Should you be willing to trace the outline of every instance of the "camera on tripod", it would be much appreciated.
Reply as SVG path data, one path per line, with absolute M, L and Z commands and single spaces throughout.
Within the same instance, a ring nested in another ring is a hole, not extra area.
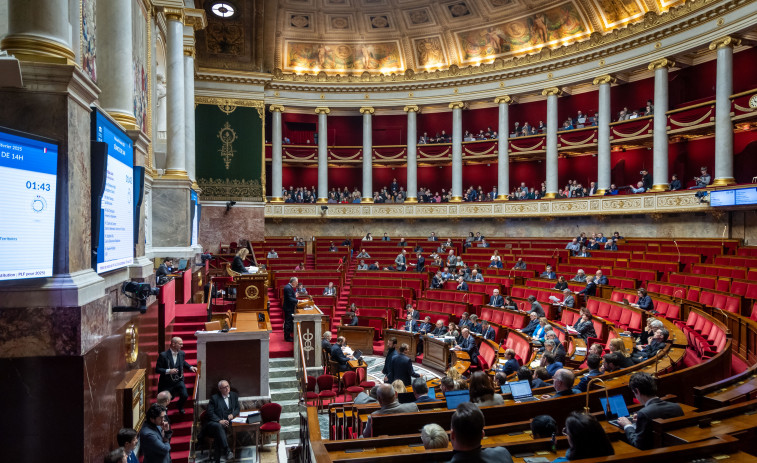
M 113 312 L 129 312 L 138 311 L 143 314 L 146 313 L 147 309 L 146 303 L 148 298 L 151 296 L 158 296 L 160 292 L 160 288 L 152 288 L 149 283 L 143 282 L 126 281 L 122 285 L 122 292 L 129 298 L 138 302 L 137 307 L 129 307 L 121 306 L 113 307 Z

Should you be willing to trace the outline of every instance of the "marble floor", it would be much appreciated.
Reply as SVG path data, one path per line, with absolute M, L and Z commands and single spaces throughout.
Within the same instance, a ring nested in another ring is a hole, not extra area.
M 368 373 L 368 380 L 379 384 L 383 382 L 383 376 L 382 371 L 385 362 L 385 358 L 381 356 L 370 356 L 366 355 L 362 357 L 368 365 L 367 371 Z M 416 372 L 428 380 L 436 378 L 440 378 L 440 374 L 435 371 L 416 363 L 412 363 Z M 324 439 L 328 437 L 329 433 L 329 419 L 328 414 L 325 412 L 319 415 L 319 422 L 321 430 L 321 434 Z

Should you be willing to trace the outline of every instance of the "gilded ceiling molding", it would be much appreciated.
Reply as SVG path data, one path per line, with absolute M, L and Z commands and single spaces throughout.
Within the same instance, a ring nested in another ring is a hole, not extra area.
M 753 3 L 757 0 L 735 0 L 719 3 L 715 0 L 692 0 L 672 8 L 663 14 L 647 13 L 642 21 L 615 30 L 603 35 L 594 31 L 587 40 L 553 49 L 543 48 L 540 52 L 507 60 L 498 57 L 491 63 L 462 67 L 453 64 L 446 69 L 434 71 L 416 71 L 410 80 L 403 74 L 362 76 L 358 75 L 328 75 L 323 80 L 312 74 L 288 74 L 277 68 L 272 73 L 273 79 L 269 88 L 308 91 L 333 92 L 372 91 L 376 92 L 460 86 L 484 82 L 504 80 L 547 72 L 566 67 L 596 61 L 615 54 L 639 48 L 678 34 L 682 31 L 701 24 L 710 22 L 734 9 Z M 380 85 L 355 89 L 353 85 L 320 86 L 316 89 L 307 83 L 316 83 L 320 80 L 331 84 L 374 83 Z M 548 62 L 566 58 L 570 59 L 557 65 Z M 301 86 L 291 86 L 285 84 L 299 82 L 306 84 Z M 716 9 L 696 13 L 716 4 Z M 381 84 L 395 83 L 403 85 L 387 87 Z M 465 78 L 452 81 L 450 77 Z
M 183 22 L 184 18 L 184 10 L 181 8 L 163 7 L 162 11 L 167 21 L 170 20 L 180 21 Z
M 653 61 L 648 65 L 648 70 L 652 71 L 663 68 L 671 68 L 675 66 L 675 62 L 666 58 L 662 58 L 657 60 Z
M 264 110 L 266 104 L 261 100 L 239 99 L 224 98 L 201 96 L 195 96 L 195 104 L 205 104 L 231 106 L 253 107 L 259 110 Z
M 183 50 L 183 52 L 184 56 L 188 56 L 194 59 L 196 55 L 195 54 L 195 48 L 192 46 L 184 45 Z
M 359 110 L 361 114 L 374 114 L 375 110 L 373 107 L 361 107 Z
M 511 96 L 507 95 L 503 95 L 505 96 L 500 96 L 495 98 L 494 101 L 495 104 L 505 103 L 506 104 L 512 104 L 516 103 L 514 99 Z
M 192 26 L 195 31 L 205 29 L 208 23 L 206 14 L 203 9 L 184 9 L 184 25 L 188 26 Z
M 610 84 L 614 84 L 618 81 L 617 80 L 614 76 L 607 74 L 609 75 L 604 75 L 597 77 L 593 80 L 593 85 Z
M 726 36 L 715 40 L 709 44 L 709 50 L 714 50 L 727 47 L 731 47 L 731 48 L 739 46 L 741 43 L 741 39 L 734 37 L 730 36 Z

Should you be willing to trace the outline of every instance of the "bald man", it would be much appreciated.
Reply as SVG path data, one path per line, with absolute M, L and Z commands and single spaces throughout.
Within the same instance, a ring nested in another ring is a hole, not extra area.
M 181 349 L 183 345 L 183 340 L 179 337 L 175 337 L 171 339 L 170 348 L 164 352 L 160 353 L 156 365 L 155 372 L 159 374 L 159 380 L 158 391 L 169 391 L 173 397 L 179 397 L 177 405 L 180 413 L 184 415 L 184 404 L 189 396 L 185 384 L 183 371 L 188 370 L 194 373 L 198 370 L 196 367 L 190 365 L 185 359 L 185 354 Z
M 378 387 L 377 393 L 377 397 L 380 407 L 380 409 L 370 414 L 365 428 L 363 433 L 363 437 L 372 437 L 372 416 L 381 415 L 385 415 L 403 413 L 418 412 L 418 406 L 414 403 L 399 404 L 396 393 L 391 384 L 383 384 Z

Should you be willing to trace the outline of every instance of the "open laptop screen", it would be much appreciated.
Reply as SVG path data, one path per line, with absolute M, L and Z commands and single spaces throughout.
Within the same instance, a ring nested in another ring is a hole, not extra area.
M 520 397 L 528 397 L 532 395 L 531 387 L 528 380 L 523 380 L 519 381 L 511 382 L 509 384 L 513 398 L 516 399 Z
M 600 398 L 600 401 L 606 416 L 608 420 L 615 419 L 619 417 L 626 417 L 630 414 L 628 410 L 626 405 L 625 400 L 622 395 L 609 396 L 609 404 L 610 410 L 608 414 L 608 401 L 604 398 Z
M 447 408 L 451 410 L 456 409 L 459 404 L 470 401 L 470 394 L 468 390 L 462 390 L 460 391 L 450 391 L 445 393 L 447 404 Z

